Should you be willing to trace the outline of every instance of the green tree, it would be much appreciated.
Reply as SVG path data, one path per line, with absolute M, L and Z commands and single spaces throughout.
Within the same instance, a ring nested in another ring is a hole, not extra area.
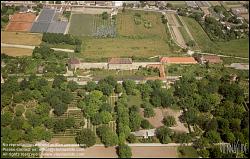
M 1 126 L 9 126 L 7 125 L 11 124 L 13 118 L 13 114 L 11 112 L 7 111 L 2 114 L 1 115 Z
M 131 134 L 127 137 L 127 141 L 130 143 L 136 143 L 137 141 L 137 139 L 135 135 L 134 134 Z
M 109 16 L 107 12 L 103 12 L 102 15 L 101 13 L 102 19 L 107 20 Z
M 72 128 L 75 124 L 75 119 L 72 117 L 67 117 L 69 118 L 65 119 L 65 124 L 66 128 Z
M 72 92 L 76 90 L 78 88 L 78 84 L 74 81 L 69 81 L 67 86 Z
M 170 127 L 176 125 L 176 121 L 174 117 L 175 116 L 166 116 L 165 118 L 164 116 L 163 122 L 165 126 Z
M 59 119 L 55 121 L 54 124 L 54 132 L 56 133 L 60 132 L 65 131 L 66 127 L 65 121 L 63 119 Z
M 14 129 L 20 130 L 21 129 L 24 122 L 24 121 L 23 117 L 14 117 L 14 118 L 11 124 L 11 128 Z
M 119 158 L 131 158 L 132 154 L 131 149 L 128 145 L 124 144 L 120 144 L 118 147 L 118 152 Z
M 96 131 L 98 136 L 100 137 L 102 142 L 106 147 L 111 146 L 115 146 L 118 142 L 118 137 L 116 133 L 112 132 L 112 131 L 108 126 L 104 125 L 103 125 L 99 127 L 98 127 Z
M 208 138 L 210 143 L 219 143 L 221 141 L 220 134 L 217 132 L 213 130 L 211 130 L 206 133 L 206 137 Z
M 123 90 L 123 88 L 121 84 L 117 84 L 115 87 L 115 93 L 119 93 L 118 94 L 122 92 Z
M 171 129 L 167 128 L 169 127 L 163 126 L 161 127 L 156 129 L 156 135 L 158 139 L 159 139 L 162 144 L 166 144 L 171 142 L 171 138 L 170 138 L 172 134 Z
M 152 128 L 152 126 L 148 120 L 144 119 L 141 121 L 141 127 L 144 129 L 148 129 Z
M 155 114 L 154 110 L 152 106 L 146 106 L 144 109 L 144 117 L 148 118 L 156 116 L 155 115 Z
M 21 116 L 23 114 L 24 110 L 25 110 L 23 105 L 17 105 L 15 108 L 16 117 L 17 116 Z
M 86 145 L 83 147 L 89 147 L 93 146 L 96 142 L 96 137 L 94 133 L 95 132 L 93 132 L 89 129 L 84 129 L 79 132 L 77 134 L 75 138 L 75 139 L 78 144 L 82 144 Z
M 122 84 L 125 90 L 127 95 L 132 95 L 134 92 L 135 87 L 136 89 L 136 83 L 132 80 L 124 80 Z
M 223 140 L 229 143 L 232 143 L 236 140 L 233 133 L 229 131 L 228 131 L 224 133 L 222 137 Z
M 53 88 L 57 88 L 60 87 L 61 84 L 65 82 L 66 82 L 66 78 L 65 77 L 61 75 L 57 75 L 54 79 L 52 86 Z
M 88 81 L 86 86 L 85 84 L 85 87 L 86 91 L 90 92 L 94 90 L 95 90 L 96 86 L 97 86 L 95 82 L 93 81 Z
M 101 111 L 103 112 L 99 112 L 101 113 L 99 114 L 101 118 L 103 124 L 108 124 L 113 118 L 112 119 L 112 114 L 111 113 L 106 111 Z

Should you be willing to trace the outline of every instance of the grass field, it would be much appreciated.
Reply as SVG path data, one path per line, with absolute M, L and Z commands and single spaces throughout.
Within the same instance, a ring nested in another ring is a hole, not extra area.
M 194 38 L 196 42 L 199 46 L 203 52 L 208 52 L 218 54 L 230 55 L 235 56 L 245 57 L 249 57 L 249 53 L 248 55 L 249 49 L 249 39 L 245 39 L 233 40 L 226 42 L 214 42 L 210 40 L 210 39 L 202 28 L 199 24 L 195 19 L 186 17 L 182 17 L 190 31 Z
M 162 39 L 166 38 L 165 26 L 162 24 L 161 19 L 161 14 L 159 13 L 151 12 L 137 11 L 129 10 L 127 9 L 124 13 L 120 12 L 118 13 L 117 18 L 117 31 L 120 36 L 132 36 L 149 37 L 154 36 L 161 37 Z M 142 18 L 141 24 L 137 25 L 136 25 L 134 21 L 134 17 L 135 13 L 137 13 L 141 15 L 141 20 Z M 149 21 L 152 25 L 152 27 L 150 28 L 146 28 L 145 29 L 143 20 L 145 20 Z
M 19 33 L 15 32 L 5 32 L 1 31 L 1 42 L 4 43 L 12 44 L 33 45 L 37 46 L 41 43 L 42 35 L 43 34 L 35 33 L 23 33 L 17 32 Z
M 84 36 L 88 36 L 92 35 L 92 33 L 96 32 L 97 27 L 103 25 L 105 25 L 106 26 L 111 24 L 110 18 L 106 20 L 103 20 L 101 16 L 102 15 L 84 14 L 72 14 L 71 20 L 70 23 L 69 34 Z
M 172 52 L 167 42 L 158 38 L 136 39 L 124 38 L 119 38 L 98 39 L 94 38 L 85 38 L 82 48 L 84 48 L 81 56 L 84 58 L 97 58 L 118 57 L 130 57 L 134 55 L 134 56 L 141 57 L 149 57 L 159 55 L 167 55 Z
M 20 48 L 8 47 L 1 47 L 1 54 L 3 54 L 3 53 L 7 55 L 16 57 L 17 56 L 32 56 L 32 54 L 33 50 L 31 49 Z
M 187 7 L 187 3 L 186 5 L 185 1 L 166 1 L 169 3 L 173 5 L 173 7 L 174 7 L 178 8 L 176 7 L 181 8 Z

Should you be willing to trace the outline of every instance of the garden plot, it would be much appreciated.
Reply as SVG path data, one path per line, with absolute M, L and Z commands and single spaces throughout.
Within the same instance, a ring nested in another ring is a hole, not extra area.
M 109 31 L 115 34 L 115 30 L 113 25 L 111 25 L 111 20 L 110 18 L 106 19 L 102 19 L 101 15 L 93 14 L 80 14 L 76 13 L 78 14 L 72 14 L 72 16 L 70 22 L 69 34 L 85 36 L 91 36 L 107 32 L 109 32 Z

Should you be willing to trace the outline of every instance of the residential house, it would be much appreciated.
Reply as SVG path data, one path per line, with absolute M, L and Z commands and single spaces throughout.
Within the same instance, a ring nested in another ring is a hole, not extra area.
M 248 9 L 244 7 L 234 7 L 236 8 L 231 8 L 231 12 L 236 15 L 245 14 L 246 14 L 248 13 Z
M 217 63 L 221 63 L 222 61 L 219 56 L 215 55 L 203 55 L 202 57 L 201 55 L 200 62 L 203 64 L 207 62 L 214 64 Z
M 137 137 L 148 138 L 148 137 L 152 137 L 156 135 L 156 129 L 150 129 L 146 130 L 141 130 L 133 132 L 130 133 L 133 134 Z

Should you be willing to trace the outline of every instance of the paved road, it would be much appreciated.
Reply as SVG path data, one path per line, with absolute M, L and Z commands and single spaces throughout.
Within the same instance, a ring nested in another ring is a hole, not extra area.
M 35 47 L 36 46 L 25 45 L 11 44 L 1 43 L 1 47 L 10 47 L 21 48 L 30 49 L 34 49 Z M 56 51 L 70 52 L 74 52 L 74 50 L 68 49 L 54 48 L 50 48 Z

